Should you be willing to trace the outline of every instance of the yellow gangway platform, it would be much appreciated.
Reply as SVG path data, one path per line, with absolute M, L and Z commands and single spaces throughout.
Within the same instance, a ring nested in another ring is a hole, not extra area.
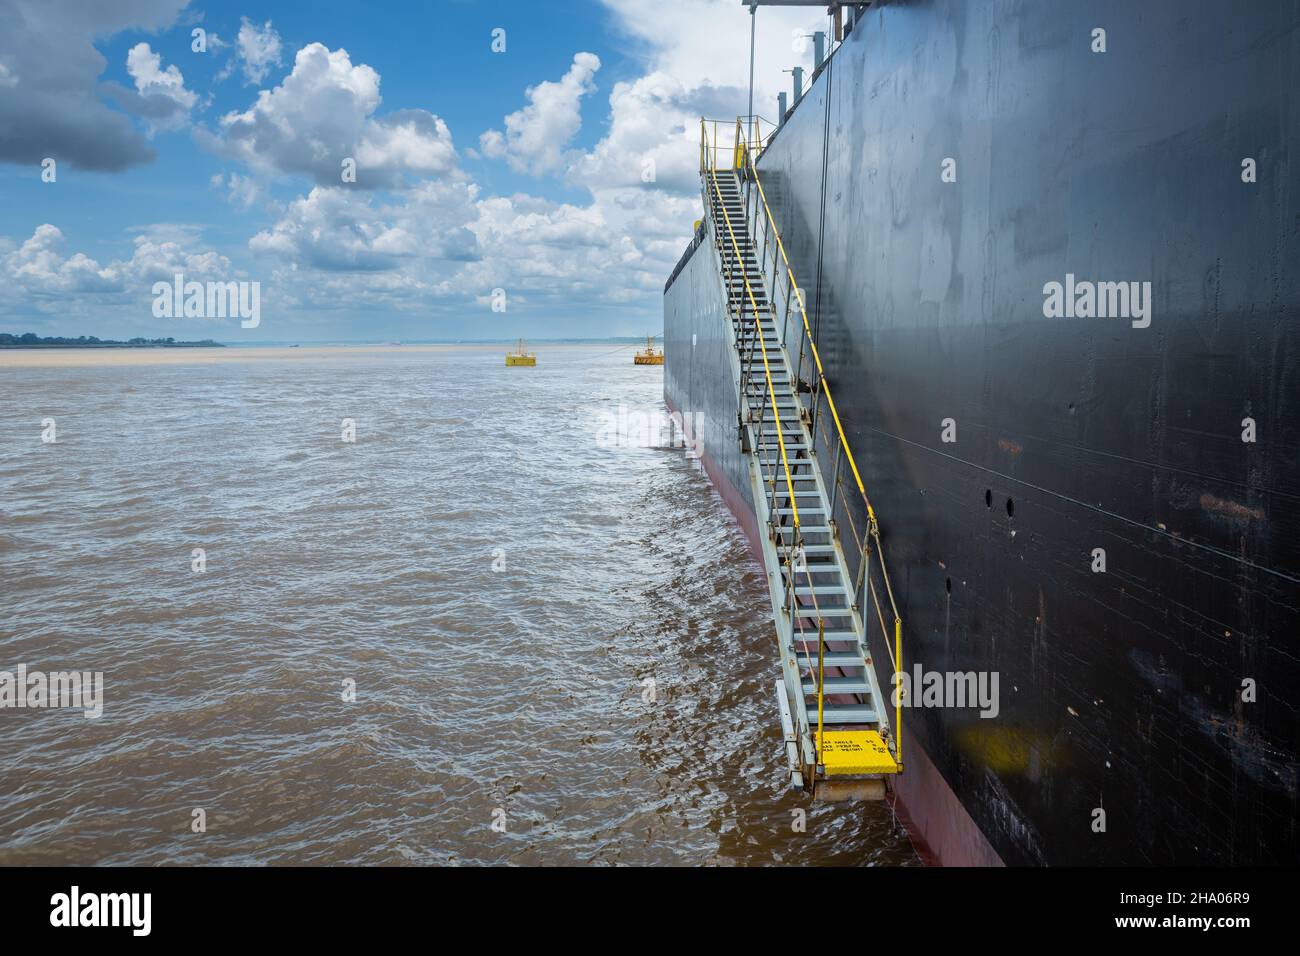
M 880 774 L 899 773 L 899 767 L 880 734 L 871 730 L 844 730 L 840 731 L 824 731 L 821 737 L 820 755 L 826 776 Z
M 525 351 L 522 338 L 519 338 L 516 350 L 512 352 L 507 353 L 505 363 L 508 366 L 536 366 L 536 355 Z

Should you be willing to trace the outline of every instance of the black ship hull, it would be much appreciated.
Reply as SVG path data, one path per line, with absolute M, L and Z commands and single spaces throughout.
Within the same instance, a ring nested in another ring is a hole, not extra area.
M 880 4 L 864 14 L 758 160 L 759 173 L 803 285 L 830 384 L 881 523 L 906 626 L 907 660 L 929 671 L 997 673 L 1001 706 L 991 719 L 970 708 L 914 707 L 904 712 L 905 734 L 922 749 L 896 786 L 918 837 L 941 862 L 1031 864 L 1295 864 L 1300 858 L 1296 811 L 1300 692 L 1300 3 L 1260 3 L 1245 8 L 1182 0 L 1093 4 L 932 2 Z M 758 535 L 736 431 L 736 395 L 713 245 L 706 235 L 665 291 L 666 400 L 700 420 L 706 466 L 751 537 Z

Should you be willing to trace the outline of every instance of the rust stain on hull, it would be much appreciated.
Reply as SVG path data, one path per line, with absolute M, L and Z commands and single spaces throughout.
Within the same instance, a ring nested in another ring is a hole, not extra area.
M 1246 523 L 1252 520 L 1263 521 L 1265 517 L 1264 510 L 1257 508 L 1251 508 L 1237 502 L 1219 498 L 1206 492 L 1200 496 L 1199 502 L 1202 508 L 1210 513 L 1236 521 Z

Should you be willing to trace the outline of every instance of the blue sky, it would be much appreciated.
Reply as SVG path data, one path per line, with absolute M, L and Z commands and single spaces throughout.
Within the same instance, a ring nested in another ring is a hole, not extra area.
M 353 341 L 634 335 L 661 328 L 662 284 L 688 238 L 700 204 L 693 174 L 698 115 L 733 116 L 746 110 L 749 14 L 735 0 L 578 0 L 508 3 L 186 2 L 182 0 L 0 0 L 0 22 L 13 25 L 0 42 L 0 331 L 124 338 L 137 335 L 245 341 Z M 152 285 L 177 273 L 198 282 L 257 281 L 261 291 L 261 325 L 246 330 L 234 319 L 154 317 Z M 756 102 L 765 114 L 786 69 L 809 58 L 792 39 L 802 22 L 819 27 L 819 12 L 762 11 Z M 337 172 L 346 158 L 356 163 L 356 183 Z M 55 181 L 41 179 L 44 158 L 55 159 Z M 206 51 L 192 50 L 195 28 L 205 31 Z M 493 51 L 494 30 L 504 30 L 505 52 Z

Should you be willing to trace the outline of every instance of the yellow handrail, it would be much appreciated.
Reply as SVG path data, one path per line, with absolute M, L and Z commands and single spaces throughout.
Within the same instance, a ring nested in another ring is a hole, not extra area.
M 756 338 L 760 346 L 768 395 L 772 402 L 774 421 L 796 535 L 800 526 L 800 521 L 778 407 L 765 344 L 763 340 L 758 307 L 749 281 L 742 268 L 741 276 L 753 311 Z M 738 244 L 718 184 L 715 170 L 710 169 L 709 174 L 718 202 L 718 207 L 723 214 L 736 262 L 743 263 Z M 715 129 L 714 149 L 717 142 Z
M 801 525 L 788 457 L 784 444 L 784 432 L 780 420 L 756 303 L 747 277 L 741 272 L 755 317 L 755 339 L 760 344 L 769 396 L 772 402 L 774 419 L 796 536 L 785 544 L 787 566 L 789 570 L 790 584 L 793 589 L 798 568 L 794 557 L 799 549 L 798 534 Z M 717 125 L 715 120 L 713 145 L 709 146 L 707 124 L 701 118 L 701 173 L 707 180 L 712 182 L 732 245 L 735 261 L 741 261 L 733 228 L 723 203 L 715 172 L 720 166 L 718 159 L 722 149 L 717 143 Z M 823 733 L 822 713 L 824 706 L 824 619 L 810 573 L 805 567 L 812 602 L 811 615 L 818 621 L 819 663 L 817 675 L 819 717 L 815 761 L 820 765 Z M 731 159 L 732 168 L 741 169 L 740 142 L 742 137 L 739 119 L 736 126 Z M 799 631 L 799 642 L 803 645 L 805 656 L 809 656 L 806 638 L 803 634 L 803 615 L 794 608 L 792 614 Z M 770 483 L 775 503 L 775 468 Z M 731 274 L 729 269 L 727 277 L 730 282 Z
M 896 720 L 895 725 L 895 759 L 898 764 L 902 764 L 901 746 L 902 740 L 902 723 L 901 719 L 902 689 L 900 685 L 895 695 Z M 901 618 L 895 616 L 895 652 L 896 674 L 902 674 L 901 625 Z
M 825 394 L 840 443 L 867 511 L 868 521 L 868 534 L 874 539 L 881 554 L 881 573 L 894 616 L 894 667 L 896 675 L 902 673 L 901 621 L 885 564 L 876 514 L 868 496 L 835 404 L 804 306 L 804 297 L 796 279 L 755 165 L 754 149 L 746 148 L 743 152 L 750 178 L 758 190 L 758 195 L 787 274 L 791 292 L 795 299 L 818 375 L 818 385 Z M 901 766 L 901 689 L 896 694 L 894 741 L 896 762 Z M 737 138 L 743 136 L 739 119 L 737 125 Z M 874 593 L 869 578 L 866 585 Z
M 842 446 L 867 509 L 869 518 L 875 521 L 875 514 L 864 487 L 857 465 L 846 437 L 829 387 L 803 304 L 803 294 L 796 281 L 778 229 L 774 220 L 750 153 L 745 151 L 749 161 L 748 168 L 758 189 L 760 198 L 785 266 L 804 326 L 810 348 L 818 373 L 819 382 L 826 395 Z

